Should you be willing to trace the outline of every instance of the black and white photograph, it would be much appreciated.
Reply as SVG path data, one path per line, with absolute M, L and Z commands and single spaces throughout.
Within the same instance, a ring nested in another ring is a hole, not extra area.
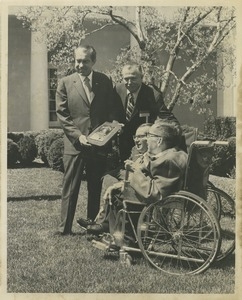
M 241 151 L 241 48 L 242 4 L 237 1 L 170 1 L 119 1 L 79 1 L 2 2 L 1 7 L 1 254 L 0 298 L 4 300 L 21 299 L 113 299 L 126 297 L 133 299 L 239 299 L 242 293 L 240 277 L 242 263 L 240 163 Z

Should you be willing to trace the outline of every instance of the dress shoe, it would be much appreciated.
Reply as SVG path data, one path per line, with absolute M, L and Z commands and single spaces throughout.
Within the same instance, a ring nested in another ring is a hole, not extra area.
M 87 227 L 87 226 L 92 225 L 96 224 L 95 223 L 95 222 L 88 218 L 88 219 L 81 218 L 77 220 L 78 225 L 84 229 L 88 228 Z
M 118 246 L 115 244 L 110 244 L 107 251 L 110 252 L 119 252 L 120 248 L 120 246 Z
M 96 224 L 90 225 L 87 226 L 87 234 L 99 235 L 100 234 L 106 232 L 108 232 L 109 228 L 108 224 L 104 223 L 100 224 Z

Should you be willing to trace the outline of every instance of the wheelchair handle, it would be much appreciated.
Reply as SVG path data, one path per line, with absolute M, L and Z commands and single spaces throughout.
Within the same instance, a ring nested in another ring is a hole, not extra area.
M 224 146 L 222 145 L 226 146 L 230 144 L 229 143 L 228 141 L 220 141 L 218 140 L 214 142 L 215 145 L 219 145 Z
M 228 141 L 224 141 L 216 140 L 214 141 L 194 141 L 192 144 L 204 146 L 212 145 L 216 145 L 225 146 L 229 145 L 229 142 Z

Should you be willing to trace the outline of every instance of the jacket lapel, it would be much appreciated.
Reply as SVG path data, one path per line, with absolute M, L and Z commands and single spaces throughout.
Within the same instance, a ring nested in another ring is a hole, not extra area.
M 125 112 L 126 108 L 127 94 L 127 90 L 125 86 L 124 85 L 122 90 L 121 88 L 121 92 L 120 96 L 124 110 Z
M 90 107 L 90 104 L 85 92 L 81 79 L 78 73 L 75 73 L 74 76 L 73 84 L 82 98 L 86 104 Z
M 97 95 L 97 91 L 99 87 L 100 81 L 99 82 L 97 74 L 94 70 L 93 72 L 92 79 L 92 90 L 91 97 L 91 101 L 93 101 L 93 98 L 94 100 L 96 93 Z

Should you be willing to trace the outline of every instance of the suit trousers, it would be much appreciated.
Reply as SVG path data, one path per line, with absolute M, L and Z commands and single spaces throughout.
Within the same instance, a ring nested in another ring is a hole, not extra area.
M 64 233 L 70 233 L 72 228 L 73 221 L 76 209 L 77 201 L 82 180 L 83 176 L 84 166 L 86 167 L 87 193 L 88 195 L 87 204 L 87 218 L 94 220 L 99 210 L 100 202 L 100 198 L 102 183 L 102 178 L 106 168 L 106 160 L 103 158 L 92 157 L 88 158 L 83 158 L 81 154 L 76 155 L 63 155 L 64 170 L 64 174 L 62 192 L 61 217 L 61 221 L 59 230 Z

